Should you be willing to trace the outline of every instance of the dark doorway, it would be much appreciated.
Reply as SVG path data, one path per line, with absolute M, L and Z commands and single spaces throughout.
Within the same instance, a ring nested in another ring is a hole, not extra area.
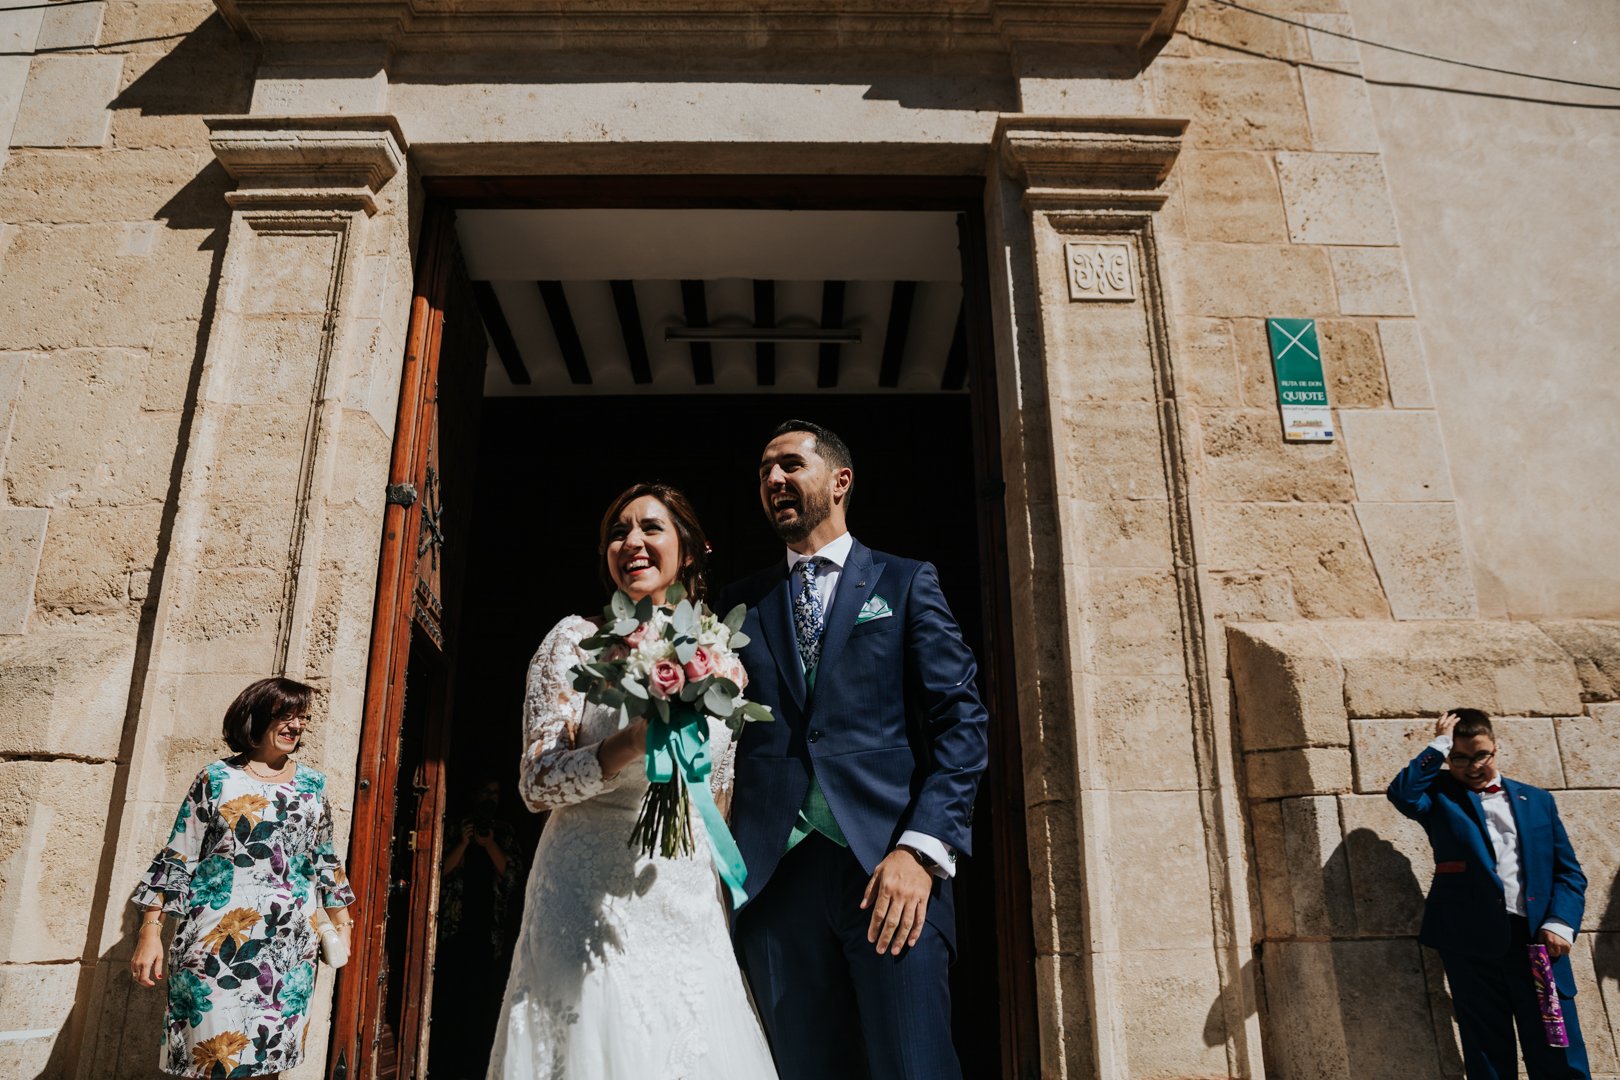
M 477 433 L 477 450 L 450 456 L 473 467 L 436 500 L 389 507 L 351 859 L 387 920 L 380 920 L 340 979 L 331 1076 L 482 1076 L 522 908 L 528 866 L 544 821 L 523 809 L 514 789 L 527 661 L 563 614 L 598 610 L 606 592 L 594 572 L 597 519 L 609 499 L 630 482 L 656 477 L 686 489 L 712 538 L 715 585 L 784 557 L 757 508 L 754 464 L 772 426 L 794 415 L 840 430 L 857 457 L 852 529 L 869 546 L 935 562 L 950 603 L 980 663 L 980 688 L 992 716 L 992 758 L 975 811 L 974 848 L 957 878 L 959 958 L 953 973 L 954 1038 L 968 1077 L 1032 1078 L 1039 1074 L 1033 939 L 1010 634 L 998 424 L 979 180 L 964 178 L 680 178 L 432 181 L 395 452 L 394 488 L 430 489 L 430 439 L 447 385 L 485 380 L 464 427 Z M 438 551 L 421 533 L 466 563 L 465 577 L 421 594 L 410 553 Z M 416 630 L 431 634 L 440 666 L 426 692 L 417 679 Z M 444 335 L 481 320 L 485 352 Z M 422 742 L 401 724 L 430 698 Z M 752 326 L 791 331 L 774 339 L 723 336 Z M 696 328 L 713 343 L 678 344 L 670 330 Z M 452 283 L 457 249 L 466 252 L 470 286 Z M 388 896 L 403 889 L 411 904 L 393 913 Z
M 451 814 L 443 846 L 448 853 L 456 841 L 458 807 L 472 805 L 474 792 L 490 775 L 502 781 L 501 822 L 514 831 L 525 866 L 539 835 L 542 820 L 524 810 L 514 790 L 524 677 L 532 652 L 551 627 L 567 613 L 597 613 L 606 595 L 596 575 L 595 544 L 600 513 L 617 492 L 637 480 L 659 478 L 683 488 L 695 502 L 711 541 L 715 585 L 784 558 L 781 546 L 765 525 L 753 478 L 758 455 L 775 423 L 790 416 L 812 419 L 838 430 L 853 448 L 858 476 L 851 529 L 868 546 L 933 561 L 970 646 L 984 655 L 970 400 L 958 395 L 531 398 L 488 398 L 484 408 L 462 641 L 452 713 L 449 766 Z M 991 840 L 995 808 L 982 796 L 975 818 L 975 847 L 982 856 L 964 862 L 956 885 L 961 953 L 954 969 L 955 1039 L 968 1077 L 1000 1075 L 999 1010 Z M 442 936 L 429 1063 L 433 1080 L 482 1075 L 490 1030 L 503 986 L 505 956 L 475 984 L 443 977 L 458 948 Z M 477 1028 L 483 1041 L 477 1052 L 458 1034 L 455 1053 L 439 1053 L 446 1033 Z M 521 914 L 521 883 L 514 903 L 502 904 L 508 947 Z M 480 883 L 497 881 L 493 866 L 478 866 Z

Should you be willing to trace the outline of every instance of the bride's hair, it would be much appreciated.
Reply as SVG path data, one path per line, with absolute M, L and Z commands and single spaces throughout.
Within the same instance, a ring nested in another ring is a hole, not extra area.
M 615 498 L 604 513 L 599 529 L 599 575 L 606 588 L 611 591 L 617 588 L 607 565 L 607 552 L 612 528 L 628 505 L 643 496 L 651 496 L 659 500 L 669 511 L 678 537 L 683 564 L 677 576 L 690 598 L 696 601 L 705 598 L 707 584 L 706 579 L 709 545 L 694 508 L 688 498 L 678 488 L 659 482 L 645 482 L 632 485 Z

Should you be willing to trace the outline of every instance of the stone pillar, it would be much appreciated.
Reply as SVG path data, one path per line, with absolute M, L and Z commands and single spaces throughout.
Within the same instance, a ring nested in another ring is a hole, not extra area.
M 77 1069 L 83 1076 L 143 1075 L 153 1064 L 163 994 L 131 989 L 126 962 L 135 924 L 127 896 L 135 879 L 165 839 L 181 795 L 195 773 L 224 752 L 218 724 L 226 706 L 245 683 L 276 672 L 307 681 L 319 689 L 315 721 L 301 758 L 328 773 L 343 851 L 360 723 L 387 471 L 411 292 L 410 193 L 402 137 L 391 116 L 212 118 L 211 143 L 219 161 L 237 182 L 218 295 L 185 455 L 172 545 L 162 580 L 136 729 L 126 736 L 127 761 L 113 792 L 102 909 L 91 925 L 100 958 Z M 324 1053 L 325 1009 L 316 1008 L 309 1055 L 318 1074 Z
M 997 124 L 997 151 L 1006 176 L 992 196 L 992 262 L 1007 275 L 998 283 L 1002 391 L 1011 573 L 1017 595 L 1020 698 L 1042 998 L 1043 1070 L 1048 1076 L 1261 1076 L 1251 972 L 1244 967 L 1247 921 L 1239 810 L 1226 769 L 1220 713 L 1211 699 L 1206 627 L 1195 574 L 1193 514 L 1158 268 L 1157 234 L 1170 229 L 1164 185 L 1186 122 L 1155 117 L 1103 118 L 1006 115 Z

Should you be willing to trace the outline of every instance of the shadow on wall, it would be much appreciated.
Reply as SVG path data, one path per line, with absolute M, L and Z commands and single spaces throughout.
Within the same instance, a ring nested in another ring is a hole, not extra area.
M 1598 925 L 1598 932 L 1592 935 L 1592 955 L 1596 979 L 1602 997 L 1610 1003 L 1611 1014 L 1620 1014 L 1620 873 L 1618 871 L 1609 891 L 1609 903 Z M 1583 1015 L 1582 1026 L 1584 1031 L 1589 1025 Z
M 1291 936 L 1274 936 L 1270 928 L 1244 971 L 1254 974 L 1267 1074 L 1279 1080 L 1417 1080 L 1464 1075 L 1452 1027 L 1451 1008 L 1438 956 L 1415 941 L 1425 893 L 1407 855 L 1370 828 L 1352 830 L 1308 876 L 1293 877 L 1289 884 L 1295 925 Z M 1215 1001 L 1207 1014 L 1203 1038 L 1211 1047 L 1225 1040 L 1221 1002 Z M 1290 861 L 1300 872 L 1315 853 L 1291 850 Z M 1299 813 L 1312 813 L 1308 800 L 1299 800 Z

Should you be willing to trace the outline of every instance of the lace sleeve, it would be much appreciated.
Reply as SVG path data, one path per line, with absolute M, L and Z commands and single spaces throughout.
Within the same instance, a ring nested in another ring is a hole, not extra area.
M 735 774 L 735 762 L 737 739 L 727 738 L 724 746 L 715 758 L 709 780 L 711 790 L 716 804 L 722 815 L 729 824 L 731 817 L 731 805 Z
M 592 631 L 589 622 L 572 615 L 557 625 L 541 644 L 529 667 L 524 709 L 524 743 L 519 786 L 526 805 L 536 813 L 588 800 L 617 786 L 616 781 L 603 778 L 595 745 L 580 747 L 576 743 L 586 704 L 585 695 L 573 689 L 569 670 L 582 659 L 577 644 Z

